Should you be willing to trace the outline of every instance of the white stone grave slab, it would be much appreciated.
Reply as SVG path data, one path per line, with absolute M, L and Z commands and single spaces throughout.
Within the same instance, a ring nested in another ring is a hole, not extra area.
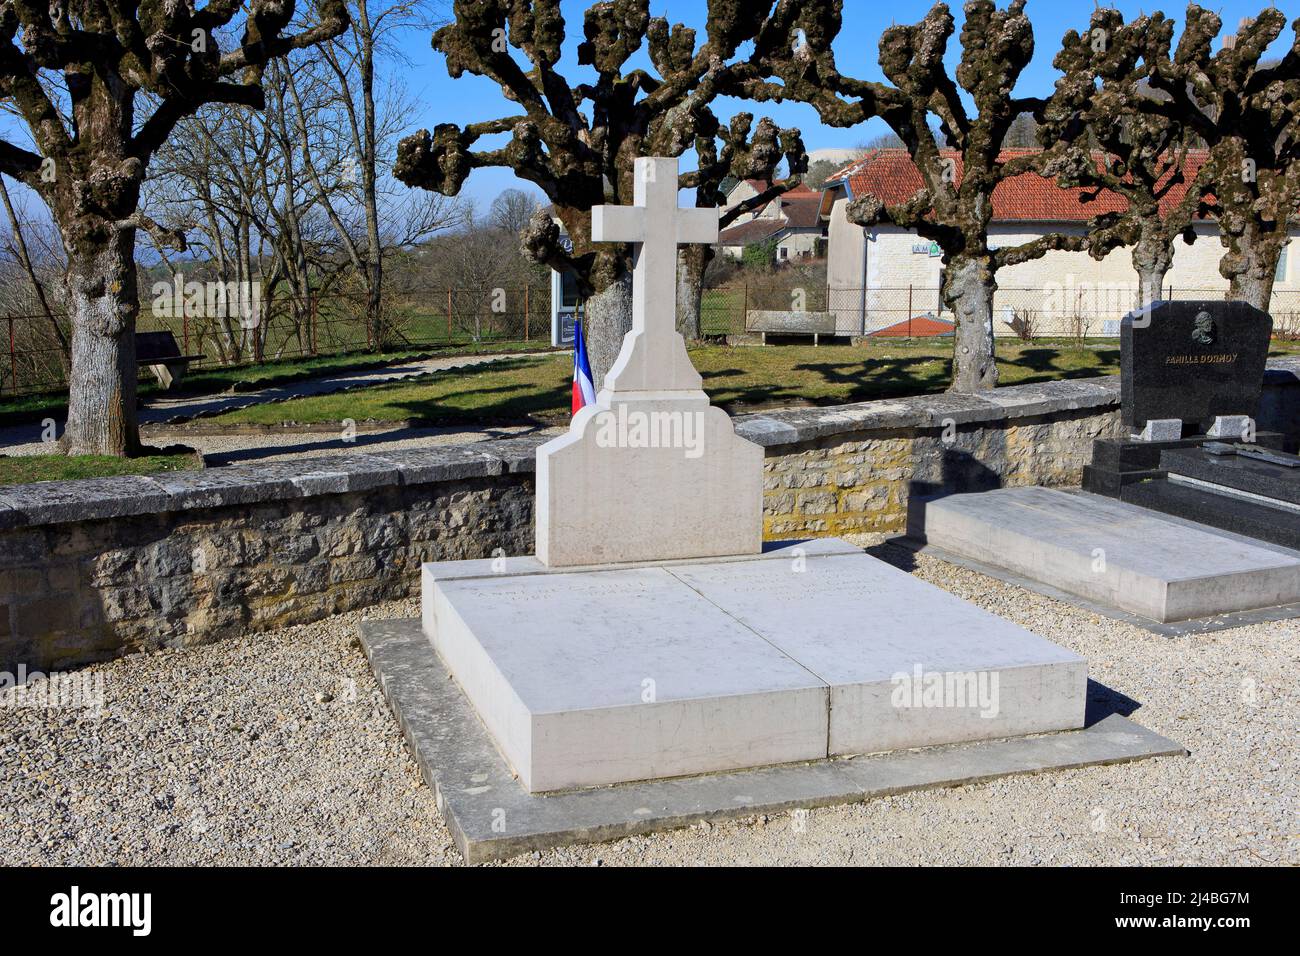
M 813 759 L 825 756 L 827 710 L 825 685 L 789 657 L 682 584 L 662 567 L 434 581 L 424 623 L 427 635 L 472 702 L 503 753 L 530 793 Z
M 820 677 L 831 688 L 829 755 L 868 753 L 935 744 L 997 738 L 1082 727 L 1086 700 L 1086 662 L 1075 654 L 879 560 L 861 554 L 810 558 L 798 573 L 782 562 L 708 564 L 673 569 L 674 575 Z

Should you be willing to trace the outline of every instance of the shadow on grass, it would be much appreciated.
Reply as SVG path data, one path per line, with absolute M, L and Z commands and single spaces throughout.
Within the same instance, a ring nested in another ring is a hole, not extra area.
M 724 406 L 745 406 L 770 405 L 785 402 L 802 404 L 829 405 L 937 391 L 946 387 L 950 377 L 950 361 L 929 355 L 898 358 L 867 359 L 850 362 L 807 362 L 794 365 L 787 371 L 815 375 L 816 379 L 811 383 L 806 379 L 793 383 L 776 381 L 738 385 L 728 383 L 716 388 L 712 383 L 719 373 L 711 371 L 705 373 L 705 385 L 714 401 Z M 754 371 L 727 369 L 726 375 L 755 375 Z M 932 372 L 921 374 L 916 367 L 938 363 Z
M 1021 352 L 1019 358 L 1008 363 L 1035 371 L 1042 372 L 1049 372 L 1056 371 L 1056 360 L 1061 356 L 1058 349 L 1037 348 L 1039 349 L 1026 349 Z
M 538 382 L 505 382 L 497 384 L 470 384 L 448 391 L 438 391 L 427 398 L 391 401 L 382 404 L 402 409 L 402 418 L 423 424 L 436 425 L 463 423 L 522 423 L 540 421 L 551 423 L 558 417 L 566 417 L 569 410 L 569 392 L 563 379 L 559 378 L 554 385 Z M 533 364 L 526 360 L 502 360 L 492 365 L 490 372 L 474 368 L 446 370 L 439 373 L 439 381 L 469 379 L 477 375 L 499 375 L 528 369 Z
M 1025 349 L 1016 357 L 999 358 L 999 365 L 1028 370 L 1031 374 L 1017 377 L 1005 384 L 1033 384 L 1051 381 L 1092 378 L 1118 372 L 1120 368 L 1120 351 L 1116 349 L 1098 349 L 1091 352 L 1097 359 L 1096 363 L 1070 368 L 1062 367 L 1060 361 L 1066 357 L 1059 349 Z

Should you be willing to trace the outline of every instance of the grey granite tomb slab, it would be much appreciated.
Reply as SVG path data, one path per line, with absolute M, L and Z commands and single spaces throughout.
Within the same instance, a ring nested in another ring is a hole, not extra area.
M 1300 601 L 1300 554 L 1258 544 L 1186 522 L 1173 522 L 1145 508 L 1099 496 L 1038 487 L 1017 487 L 911 503 L 908 534 L 927 545 L 1162 623 L 1285 605 Z
M 1233 454 L 1213 455 L 1196 450 L 1175 449 L 1163 453 L 1160 460 L 1160 468 L 1168 473 L 1171 479 L 1187 479 L 1222 492 L 1239 493 L 1267 501 L 1277 507 L 1300 506 L 1300 468 L 1292 468 L 1251 457 Z
M 855 802 L 912 790 L 965 785 L 1003 776 L 1185 754 L 1185 748 L 1114 713 L 1082 730 L 898 752 L 849 760 L 836 759 L 589 789 L 549 795 L 531 795 L 515 780 L 472 707 L 423 636 L 419 620 L 364 621 L 359 628 L 360 642 L 456 844 L 467 863 L 479 863 L 575 843 L 602 841 L 689 825 L 695 822 Z

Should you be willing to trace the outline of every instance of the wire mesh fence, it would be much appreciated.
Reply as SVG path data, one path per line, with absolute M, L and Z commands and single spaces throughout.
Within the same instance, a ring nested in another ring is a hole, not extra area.
M 202 356 L 189 363 L 195 369 L 254 364 L 365 351 L 471 348 L 505 343 L 550 344 L 550 286 L 474 289 L 431 288 L 399 291 L 385 295 L 378 308 L 371 308 L 364 294 L 342 293 L 302 296 L 278 296 L 254 308 L 210 308 L 212 301 L 149 302 L 144 296 L 136 324 L 137 332 L 171 332 L 181 356 Z M 3 364 L 0 368 L 0 394 L 13 395 L 57 389 L 66 384 L 71 334 L 69 315 L 59 311 L 52 314 L 0 314 L 0 334 L 5 335 Z
M 145 300 L 137 320 L 137 331 L 170 331 L 182 356 L 200 356 L 190 367 L 200 369 L 367 351 L 470 348 L 507 343 L 549 344 L 552 294 L 547 285 L 504 289 L 420 288 L 387 292 L 376 310 L 358 293 L 276 297 L 260 304 L 253 317 L 191 301 L 164 309 Z M 840 288 L 769 283 L 747 283 L 705 290 L 701 305 L 701 331 L 708 336 L 740 335 L 770 328 L 775 314 L 783 331 L 849 337 L 928 337 L 952 334 L 955 320 L 936 287 Z M 998 288 L 994 298 L 994 331 L 997 336 L 1090 338 L 1118 336 L 1120 318 L 1136 305 L 1135 287 L 1066 286 L 1044 288 Z M 0 314 L 5 354 L 0 370 L 0 395 L 14 395 L 56 389 L 66 384 L 71 333 L 67 314 Z M 1300 290 L 1274 290 L 1271 309 L 1275 339 L 1300 340 Z M 1165 299 L 1224 299 L 1225 290 L 1170 286 L 1164 290 Z
M 701 327 L 705 335 L 735 335 L 772 329 L 773 312 L 783 317 L 781 327 L 788 332 L 856 337 L 924 337 L 952 334 L 956 317 L 943 303 L 938 287 L 846 288 L 744 284 L 706 290 L 701 301 Z M 1118 336 L 1121 318 L 1137 306 L 1138 290 L 1135 285 L 1065 284 L 1050 287 L 997 289 L 993 302 L 995 336 L 1029 338 L 1061 337 L 1078 339 Z M 1300 290 L 1274 290 L 1271 307 L 1276 339 L 1300 339 Z M 1169 285 L 1161 296 L 1166 300 L 1227 299 L 1226 290 Z

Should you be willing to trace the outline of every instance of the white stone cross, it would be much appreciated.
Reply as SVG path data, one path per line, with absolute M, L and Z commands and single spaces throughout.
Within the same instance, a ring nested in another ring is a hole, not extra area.
M 715 243 L 718 238 L 719 211 L 714 208 L 678 208 L 678 159 L 641 157 L 635 160 L 634 206 L 601 205 L 592 208 L 591 235 L 593 242 L 635 242 L 631 330 L 625 338 L 619 356 L 606 377 L 603 388 L 613 393 L 699 390 L 702 383 L 687 354 L 684 341 L 676 329 L 677 277 L 677 246 L 682 243 Z

